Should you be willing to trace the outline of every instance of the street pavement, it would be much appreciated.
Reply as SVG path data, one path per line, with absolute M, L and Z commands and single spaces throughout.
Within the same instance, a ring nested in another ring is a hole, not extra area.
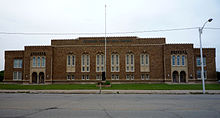
M 202 94 L 202 90 L 101 90 L 101 93 L 100 90 L 0 90 L 0 93 L 33 93 L 37 94 L 39 93 L 50 94 L 48 93 L 55 94 L 101 94 L 99 93 L 104 94 Z M 206 90 L 206 94 L 220 94 L 220 90 Z
M 68 118 L 186 118 L 220 118 L 220 95 L 218 94 L 209 95 L 197 94 L 177 94 L 179 95 L 171 94 L 37 94 L 15 93 L 0 93 L 0 117 L 3 118 Z

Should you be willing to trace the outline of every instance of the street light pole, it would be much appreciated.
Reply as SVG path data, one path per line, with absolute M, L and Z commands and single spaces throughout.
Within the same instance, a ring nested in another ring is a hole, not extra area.
M 210 19 L 204 23 L 202 27 L 199 27 L 199 33 L 200 47 L 200 55 L 201 69 L 201 74 L 203 89 L 203 94 L 205 94 L 205 85 L 204 72 L 203 56 L 202 46 L 202 42 L 201 38 L 202 32 L 206 24 L 207 23 L 212 21 L 214 19 Z

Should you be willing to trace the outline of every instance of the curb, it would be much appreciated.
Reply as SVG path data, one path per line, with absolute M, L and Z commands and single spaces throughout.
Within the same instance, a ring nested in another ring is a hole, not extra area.
M 102 89 L 101 94 L 203 94 L 201 90 L 103 90 Z M 39 94 L 100 94 L 100 91 L 98 90 L 0 90 L 0 93 L 22 93 Z M 220 94 L 220 90 L 206 90 L 206 94 Z

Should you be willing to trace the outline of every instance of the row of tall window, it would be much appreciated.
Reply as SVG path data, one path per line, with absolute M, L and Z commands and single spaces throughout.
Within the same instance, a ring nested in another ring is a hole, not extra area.
M 172 66 L 185 66 L 186 60 L 186 56 L 184 55 L 172 55 Z
M 134 54 L 126 54 L 125 57 L 125 62 L 126 72 L 133 72 L 135 71 Z M 111 57 L 111 72 L 120 72 L 120 55 L 118 54 L 112 54 Z M 105 70 L 105 55 L 103 54 L 97 54 L 96 57 L 96 72 L 104 72 Z M 81 72 L 90 72 L 90 55 L 86 54 L 83 54 L 81 57 Z M 147 54 L 141 54 L 140 57 L 140 64 L 141 66 L 145 66 L 149 67 L 149 55 Z M 68 55 L 67 58 L 67 67 L 70 67 L 75 68 L 75 62 L 76 58 L 75 55 Z
M 43 56 L 44 57 L 39 56 L 37 57 L 33 56 L 32 59 L 32 67 L 45 67 L 46 62 L 46 58 Z
M 126 80 L 134 80 L 135 78 L 136 77 L 132 74 L 127 74 L 126 76 Z M 141 74 L 141 80 L 149 80 L 150 76 L 149 78 L 149 74 Z M 112 74 L 111 76 L 111 80 L 119 80 L 120 78 L 118 74 Z M 81 78 L 81 80 L 90 80 L 90 79 L 89 75 L 82 75 Z M 67 75 L 67 80 L 75 80 L 75 79 L 74 75 L 69 75 L 71 74 Z M 102 79 L 102 75 L 98 75 L 100 74 L 96 75 L 96 80 L 101 80 Z

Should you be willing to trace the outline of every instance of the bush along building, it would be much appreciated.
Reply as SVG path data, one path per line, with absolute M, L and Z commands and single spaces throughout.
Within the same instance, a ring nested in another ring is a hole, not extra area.
M 52 40 L 50 46 L 25 46 L 25 49 L 20 51 L 5 51 L 5 65 L 4 82 L 7 83 L 42 84 L 65 83 L 69 84 L 70 83 L 76 84 L 81 83 L 96 83 L 102 79 L 105 68 L 105 37 L 81 37 L 76 39 L 72 39 Z M 201 75 L 200 52 L 198 48 L 193 48 L 193 44 L 166 44 L 165 38 L 149 38 L 127 37 L 107 37 L 106 54 L 106 79 L 114 83 L 201 83 Z M 206 82 L 217 82 L 216 73 L 215 52 L 215 48 L 203 48 L 204 66 L 205 71 L 204 73 Z

